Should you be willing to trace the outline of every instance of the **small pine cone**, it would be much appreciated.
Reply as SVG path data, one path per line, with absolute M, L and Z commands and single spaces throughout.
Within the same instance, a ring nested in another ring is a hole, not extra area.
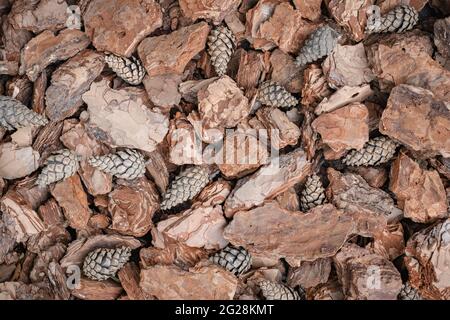
M 266 280 L 261 280 L 258 284 L 261 289 L 263 297 L 267 300 L 300 300 L 304 299 L 304 295 L 303 297 L 295 290 L 282 284 L 281 284 Z
M 43 126 L 47 124 L 48 120 L 44 116 L 39 114 L 28 108 L 19 101 L 15 99 L 8 96 L 0 96 L 0 126 L 8 130 L 12 130 L 17 129 L 22 127 L 33 126 Z
M 141 83 L 145 75 L 145 70 L 142 65 L 141 61 L 133 56 L 130 59 L 125 57 L 121 57 L 113 54 L 109 54 L 105 56 L 105 60 L 109 67 L 121 78 L 128 83 L 132 85 L 137 85 Z
M 302 190 L 300 198 L 300 203 L 302 210 L 307 211 L 315 207 L 324 203 L 326 199 L 325 196 L 325 191 L 319 176 L 315 174 L 311 175 L 313 176 L 308 177 L 303 190 Z
M 404 32 L 410 30 L 417 24 L 418 20 L 418 14 L 416 10 L 412 7 L 408 5 L 399 5 L 382 17 L 380 17 L 375 14 L 369 15 L 367 22 L 366 29 L 366 34 L 379 33 L 395 32 L 399 33 Z
M 299 54 L 296 59 L 296 62 L 301 68 L 309 63 L 316 61 L 328 55 L 334 48 L 338 42 L 341 34 L 326 24 L 325 26 L 320 27 L 311 33 L 307 40 L 305 41 L 303 46 L 300 50 Z
M 115 154 L 109 154 L 102 156 L 94 156 L 89 159 L 88 163 L 93 167 L 122 179 L 131 180 L 144 176 L 145 172 L 145 161 L 143 155 L 137 151 L 132 149 L 125 149 L 125 150 L 116 152 Z
M 366 143 L 362 149 L 358 150 L 353 150 L 344 157 L 342 161 L 345 164 L 349 166 L 370 166 L 382 164 L 387 162 L 392 159 L 396 151 L 397 143 L 385 136 L 381 136 L 370 140 Z
M 210 261 L 223 267 L 234 274 L 237 275 L 243 274 L 251 268 L 252 260 L 251 256 L 245 248 L 241 247 L 238 248 L 231 245 L 229 245 L 209 258 Z
M 263 104 L 269 106 L 285 108 L 296 106 L 298 103 L 297 99 L 282 86 L 276 82 L 272 81 L 265 81 L 260 85 L 258 96 L 258 100 Z
M 210 181 L 210 177 L 208 168 L 200 166 L 192 166 L 181 172 L 172 182 L 170 186 L 164 195 L 161 204 L 161 210 L 167 210 L 173 208 L 180 204 L 192 199 L 199 194 L 202 190 Z
M 113 249 L 103 248 L 98 248 L 88 254 L 84 260 L 83 267 L 83 273 L 89 278 L 93 280 L 102 281 L 107 279 L 111 277 L 115 277 L 116 273 L 127 263 L 131 255 L 131 248 L 123 246 L 118 248 Z
M 401 300 L 424 300 L 416 289 L 410 286 L 409 282 L 408 282 L 404 284 L 403 284 L 400 292 L 398 296 L 398 299 Z
M 236 43 L 236 39 L 232 31 L 225 26 L 219 26 L 211 31 L 208 37 L 208 53 L 211 58 L 211 62 L 214 67 L 216 72 L 219 77 L 226 74 L 228 64 L 234 51 Z
M 50 184 L 67 178 L 75 174 L 79 167 L 79 159 L 77 155 L 73 152 L 68 149 L 61 149 L 51 154 L 46 160 L 44 164 L 45 165 L 38 177 L 36 181 L 36 185 L 43 187 Z

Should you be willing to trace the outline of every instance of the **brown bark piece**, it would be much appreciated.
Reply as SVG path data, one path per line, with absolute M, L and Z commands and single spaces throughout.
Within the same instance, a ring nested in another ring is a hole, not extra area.
M 402 284 L 400 273 L 390 261 L 380 256 L 358 246 L 354 244 L 346 244 L 337 255 L 333 259 L 335 264 L 339 280 L 342 285 L 344 293 L 347 299 L 364 300 L 396 300 L 401 288 Z
M 112 217 L 112 224 L 109 228 L 125 235 L 131 235 L 137 237 L 142 237 L 149 231 L 152 226 L 152 219 L 154 214 L 159 208 L 159 197 L 156 188 L 152 182 L 143 177 L 130 182 L 126 181 L 121 181 L 109 195 L 109 200 L 108 209 Z
M 153 246 L 163 248 L 166 246 L 166 238 L 170 238 L 177 241 L 182 242 L 188 246 L 192 247 L 210 249 L 222 249 L 229 243 L 223 237 L 223 231 L 226 225 L 226 221 L 223 214 L 221 205 L 212 207 L 199 207 L 195 209 L 189 209 L 179 214 L 159 222 L 152 231 Z
M 447 199 L 445 189 L 437 171 L 431 170 L 424 170 L 413 160 L 402 152 L 392 165 L 390 175 L 390 183 L 389 188 L 396 196 L 399 207 L 403 209 L 405 217 L 419 223 L 428 223 L 433 222 L 439 219 L 448 217 L 447 206 Z
M 130 300 L 151 300 L 152 298 L 144 293 L 142 289 L 141 289 L 139 285 L 140 279 L 140 271 L 138 267 L 135 263 L 128 263 L 118 272 L 118 276 L 121 285 L 124 289 L 127 295 Z
M 302 78 L 300 67 L 295 63 L 295 59 L 290 55 L 285 53 L 279 49 L 275 49 L 272 53 L 270 57 L 270 61 L 272 69 L 271 78 L 274 81 L 280 84 L 286 88 L 286 90 L 292 93 L 297 93 L 301 91 L 303 83 Z
M 432 45 L 431 41 L 427 35 L 415 30 L 404 34 L 393 34 L 385 38 L 379 42 L 369 47 L 368 52 L 369 60 L 371 60 L 373 65 L 373 71 L 378 78 L 382 89 L 388 91 L 393 87 L 402 84 L 407 84 L 427 89 L 433 92 L 437 99 L 450 101 L 450 92 L 448 88 L 450 85 L 450 71 L 445 69 L 436 61 L 432 59 Z
M 336 21 L 340 25 L 346 29 L 349 33 L 353 40 L 357 41 L 361 41 L 365 36 L 364 32 L 367 20 L 367 16 L 366 11 L 369 7 L 369 6 L 374 4 L 375 0 L 331 0 L 328 4 L 328 8 L 332 16 Z
M 57 31 L 66 27 L 66 22 L 69 16 L 67 13 L 68 5 L 66 1 L 50 0 L 40 0 L 36 1 L 22 0 L 18 0 L 13 2 L 12 8 L 9 14 L 9 19 L 15 29 L 25 29 L 37 34 L 45 30 Z
M 22 282 L 12 281 L 10 282 L 0 283 L 0 300 L 50 300 L 54 299 L 54 294 L 52 294 L 51 289 L 47 283 L 26 284 Z
M 270 18 L 259 26 L 259 36 L 262 38 L 275 43 L 284 53 L 297 53 L 303 43 L 311 32 L 321 25 L 317 23 L 310 22 L 302 18 L 302 14 L 300 10 L 295 10 L 288 2 L 284 2 L 276 6 Z
M 156 150 L 148 154 L 148 162 L 146 168 L 148 172 L 152 178 L 161 193 L 165 192 L 168 186 L 169 182 L 169 174 L 167 166 L 162 154 L 161 154 L 159 150 Z
M 181 99 L 181 95 L 178 91 L 178 87 L 182 80 L 182 76 L 175 74 L 164 74 L 166 75 L 161 75 L 150 77 L 148 75 L 143 78 L 143 83 L 148 94 L 150 101 L 156 106 L 161 107 L 163 111 L 169 112 L 172 106 L 178 105 Z
M 359 86 L 371 82 L 375 77 L 372 71 L 369 67 L 363 43 L 360 43 L 356 45 L 337 45 L 331 54 L 326 59 L 323 64 L 323 70 L 327 78 L 329 86 L 335 89 L 345 86 Z
M 308 288 L 315 287 L 320 284 L 327 282 L 331 271 L 332 262 L 331 258 L 323 258 L 312 261 L 306 261 L 302 262 L 300 266 L 296 268 L 290 268 L 287 277 L 287 285 L 293 288 L 299 285 L 304 288 Z
M 442 57 L 443 63 L 442 63 L 448 70 L 450 66 L 450 17 L 446 17 L 448 18 L 437 20 L 434 25 L 434 43 L 439 53 Z
M 267 72 L 269 68 L 268 61 L 269 57 L 269 53 L 262 53 L 255 51 L 250 51 L 240 50 L 240 54 L 239 65 L 237 74 L 236 78 L 236 82 L 238 86 L 246 91 L 256 88 L 262 79 L 264 79 Z
M 301 132 L 297 125 L 291 122 L 287 117 L 286 113 L 277 108 L 264 107 L 255 112 L 258 119 L 267 130 L 267 134 L 270 136 L 271 140 L 270 142 L 273 148 L 280 149 L 290 145 L 296 145 L 300 136 Z
M 201 141 L 198 137 L 193 125 L 183 116 L 171 121 L 169 133 L 167 137 L 169 141 L 170 155 L 170 162 L 177 165 L 190 164 L 202 164 L 203 158 L 202 151 L 203 147 Z
M 240 211 L 235 214 L 233 219 L 225 229 L 224 237 L 235 245 L 243 246 L 252 253 L 263 255 L 269 258 L 284 258 L 292 266 L 300 266 L 301 261 L 312 261 L 319 258 L 333 257 L 345 242 L 353 229 L 353 220 L 349 217 L 345 217 L 344 213 L 330 204 L 323 205 L 315 207 L 306 214 L 298 211 L 293 212 L 282 209 L 276 202 L 268 202 L 262 206 L 248 211 Z
M 388 179 L 388 173 L 386 169 L 382 167 L 370 167 L 361 166 L 357 167 L 350 167 L 345 171 L 359 175 L 364 178 L 364 179 L 371 187 L 376 188 L 381 188 L 385 184 Z
M 88 131 L 98 140 L 112 147 L 122 147 L 135 148 L 150 152 L 156 149 L 156 145 L 162 141 L 168 130 L 168 118 L 157 110 L 146 107 L 142 98 L 138 92 L 128 91 L 124 89 L 116 90 L 109 88 L 107 81 L 103 80 L 92 84 L 90 90 L 81 96 L 88 106 L 89 120 L 86 125 Z
M 304 18 L 309 19 L 307 20 L 315 21 L 319 19 L 321 15 L 321 8 L 322 0 L 293 0 L 293 1 L 295 8 L 299 10 Z
M 38 169 L 39 165 L 39 153 L 34 150 L 29 146 L 20 148 L 16 146 L 12 143 L 4 143 L 0 145 L 0 177 L 7 179 L 15 179 L 24 177 Z
M 138 47 L 138 53 L 149 76 L 157 76 L 172 73 L 179 74 L 183 73 L 185 67 L 190 60 L 197 54 L 205 48 L 207 37 L 211 28 L 204 21 L 190 26 L 182 28 L 167 35 L 163 35 L 155 37 L 148 37 L 141 42 Z
M 445 157 L 450 157 L 450 111 L 446 105 L 446 101 L 439 98 L 428 90 L 417 87 L 406 85 L 399 85 L 392 90 L 387 103 L 387 106 L 382 115 L 380 123 L 380 131 L 394 139 L 399 141 L 415 151 L 421 152 L 431 156 L 439 154 Z
M 311 64 L 304 70 L 303 75 L 303 85 L 301 93 L 302 98 L 301 103 L 306 106 L 314 106 L 321 101 L 324 97 L 329 97 L 332 93 L 328 85 L 327 80 L 323 73 L 321 67 L 315 64 Z
M 155 0 L 94 0 L 89 2 L 84 12 L 83 17 L 86 33 L 91 40 L 95 48 L 100 51 L 108 51 L 118 55 L 129 57 L 133 53 L 140 42 L 147 36 L 162 25 L 162 13 L 160 5 Z
M 404 254 L 405 250 L 405 244 L 403 228 L 400 222 L 396 224 L 388 225 L 386 229 L 381 233 L 375 235 L 373 242 L 369 244 L 369 248 L 374 252 L 392 261 Z
M 32 32 L 22 29 L 15 29 L 12 25 L 9 19 L 5 19 L 2 24 L 2 33 L 1 38 L 4 45 L 5 51 L 3 55 L 3 59 L 6 64 L 11 63 L 17 63 L 20 61 L 20 56 L 21 50 L 30 40 L 33 36 Z M 13 64 L 14 69 L 16 67 Z M 19 67 L 18 63 L 17 67 Z
M 216 25 L 220 24 L 225 17 L 231 12 L 236 11 L 241 2 L 240 0 L 180 0 L 179 3 L 181 9 L 184 16 L 187 17 L 193 21 L 200 19 L 210 20 Z
M 291 152 L 272 159 L 270 163 L 262 167 L 256 172 L 250 176 L 239 180 L 237 185 L 230 194 L 225 203 L 224 209 L 226 217 L 232 217 L 234 213 L 240 210 L 245 210 L 262 204 L 267 199 L 272 199 L 294 185 L 303 181 L 311 172 L 312 168 L 312 164 L 306 159 L 306 155 L 302 149 L 297 149 Z
M 408 241 L 406 251 L 405 263 L 408 270 L 410 284 L 419 291 L 422 296 L 427 299 L 442 299 L 446 300 L 450 299 L 450 266 L 449 262 L 450 250 L 450 218 L 433 225 L 414 234 Z
M 402 217 L 402 211 L 395 206 L 393 200 L 387 193 L 380 189 L 370 187 L 362 177 L 351 173 L 343 174 L 331 168 L 327 170 L 330 183 L 327 189 L 327 192 L 334 205 L 338 208 L 343 210 L 354 219 L 356 224 L 355 233 L 370 237 L 379 232 L 383 231 L 387 224 L 397 220 Z
M 218 266 L 207 266 L 191 269 L 188 271 L 184 271 L 174 266 L 154 266 L 141 271 L 141 280 L 140 285 L 144 292 L 157 298 L 163 300 L 211 300 L 215 299 L 224 300 L 231 300 L 234 296 L 237 286 L 237 278 L 224 269 Z
M 79 176 L 77 174 L 55 184 L 54 188 L 51 192 L 53 196 L 58 202 L 58 203 L 63 209 L 64 214 L 69 222 L 70 226 L 75 229 L 82 229 L 86 228 L 91 215 L 91 211 L 88 205 L 87 196 L 83 189 Z
M 226 75 L 221 77 L 216 81 L 203 88 L 198 92 L 199 110 L 201 118 L 203 122 L 202 124 L 205 129 L 215 128 L 216 129 L 221 130 L 234 127 L 243 119 L 248 116 L 250 109 L 248 100 L 233 80 Z
M 365 105 L 358 103 L 353 103 L 333 111 L 321 115 L 313 121 L 312 125 L 313 129 L 321 135 L 322 141 L 328 145 L 333 151 L 339 153 L 345 150 L 357 149 L 359 151 L 369 139 L 368 116 L 368 110 Z
M 300 208 L 300 204 L 299 197 L 297 194 L 297 190 L 296 192 L 295 187 L 291 187 L 286 191 L 282 193 L 276 197 L 276 201 L 279 203 L 280 207 L 286 210 L 293 211 L 301 211 Z
M 65 29 L 57 35 L 48 30 L 41 33 L 29 41 L 22 50 L 21 57 L 20 74 L 26 74 L 31 81 L 35 81 L 43 70 L 49 65 L 55 62 L 67 59 L 75 55 L 86 48 L 90 42 L 88 37 L 82 31 L 74 29 Z
M 90 50 L 85 50 L 69 60 L 58 68 L 52 75 L 51 84 L 46 92 L 46 115 L 52 121 L 59 121 L 73 115 L 83 103 L 81 96 L 87 91 L 94 80 L 101 72 L 105 64 L 102 55 Z
M 235 131 L 225 136 L 223 147 L 219 151 L 219 155 L 215 157 L 219 169 L 226 178 L 230 179 L 239 178 L 253 172 L 268 161 L 267 145 L 259 138 L 256 130 L 250 130 Z
M 93 280 L 82 277 L 79 283 L 79 287 L 72 290 L 71 294 L 79 299 L 86 300 L 114 300 L 119 297 L 123 290 L 122 286 L 112 280 L 98 281 Z

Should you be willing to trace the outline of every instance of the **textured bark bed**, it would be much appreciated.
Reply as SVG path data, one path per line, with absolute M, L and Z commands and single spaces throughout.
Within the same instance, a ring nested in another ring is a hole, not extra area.
M 185 299 L 286 300 L 450 299 L 450 9 L 445 1 L 409 0 L 85 0 L 0 0 L 0 299 L 101 300 Z

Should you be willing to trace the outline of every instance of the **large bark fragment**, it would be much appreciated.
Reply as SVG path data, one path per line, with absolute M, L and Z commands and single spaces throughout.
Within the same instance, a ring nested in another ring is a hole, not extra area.
M 240 211 L 235 214 L 232 221 L 225 229 L 224 236 L 234 245 L 241 245 L 252 253 L 260 254 L 270 258 L 285 258 L 291 266 L 300 266 L 301 261 L 312 261 L 319 258 L 331 257 L 338 251 L 345 242 L 353 229 L 353 221 L 350 217 L 346 217 L 342 211 L 329 204 L 315 207 L 306 214 L 299 212 L 293 212 L 282 209 L 277 202 L 268 202 L 262 206 L 248 211 Z
M 91 40 L 95 48 L 100 51 L 108 51 L 123 56 L 129 57 L 135 50 L 138 44 L 147 36 L 162 25 L 162 13 L 160 5 L 155 0 L 95 0 L 90 1 L 84 13 L 83 17 L 86 33 Z
M 218 266 L 207 266 L 191 269 L 188 271 L 184 271 L 174 266 L 156 266 L 141 270 L 141 280 L 140 285 L 144 292 L 161 300 L 212 300 L 216 299 L 221 300 L 231 300 L 234 296 L 237 286 L 237 278 L 224 269 Z
M 250 176 L 240 180 L 227 199 L 225 203 L 225 213 L 229 218 L 236 212 L 240 210 L 245 210 L 261 204 L 267 199 L 271 199 L 298 183 L 302 182 L 310 173 L 312 169 L 312 164 L 306 159 L 306 155 L 300 148 L 287 154 L 272 159 L 270 163 L 265 165 L 256 172 Z
M 399 207 L 403 209 L 405 217 L 419 223 L 429 223 L 442 218 L 448 217 L 447 206 L 447 199 L 445 189 L 437 171 L 431 170 L 425 170 L 419 167 L 421 166 L 402 152 L 397 159 L 393 163 L 391 168 L 389 189 L 396 195 Z
M 339 89 L 328 97 L 324 97 L 322 101 L 318 104 L 314 111 L 318 115 L 325 112 L 329 112 L 337 109 L 351 103 L 358 102 L 363 102 L 367 98 L 373 94 L 373 90 L 371 89 L 369 84 L 354 87 L 346 86 Z
M 439 154 L 445 157 L 450 157 L 450 112 L 445 99 L 441 99 L 436 95 L 425 89 L 408 85 L 399 85 L 392 90 L 387 103 L 387 106 L 382 115 L 380 123 L 380 131 L 394 139 L 399 141 L 415 151 L 421 152 L 431 156 Z
M 165 111 L 170 111 L 171 107 L 175 105 L 178 105 L 181 99 L 181 95 L 178 91 L 178 87 L 182 80 L 182 75 L 172 74 L 165 75 L 160 75 L 151 77 L 145 76 L 143 80 L 143 83 L 148 94 L 149 98 L 155 106 L 161 107 Z
M 331 54 L 327 57 L 323 64 L 323 70 L 328 80 L 328 84 L 333 88 L 339 88 L 345 86 L 357 86 L 368 83 L 374 79 L 372 71 L 369 67 L 363 43 L 360 43 L 356 45 L 340 45 L 338 44 Z
M 312 128 L 321 135 L 322 141 L 328 145 L 334 152 L 339 153 L 346 150 L 356 149 L 358 150 L 362 148 L 369 138 L 368 117 L 368 110 L 365 105 L 358 103 L 353 103 L 328 113 L 322 114 L 312 122 Z
M 356 224 L 355 233 L 365 236 L 372 236 L 377 233 L 382 232 L 388 223 L 398 220 L 402 215 L 402 211 L 395 206 L 392 198 L 385 192 L 380 189 L 370 187 L 362 177 L 351 173 L 343 174 L 329 167 L 328 172 L 328 178 L 330 181 L 327 191 L 333 203 L 338 208 L 343 210 L 354 219 Z
M 304 288 L 308 288 L 315 287 L 320 284 L 327 282 L 331 271 L 331 266 L 332 262 L 331 258 L 324 258 L 311 261 L 303 261 L 299 267 L 295 268 L 290 268 L 287 277 L 287 285 L 294 288 L 299 285 Z
M 16 146 L 12 143 L 5 143 L 0 145 L 0 177 L 7 179 L 15 179 L 24 177 L 33 172 L 39 167 L 39 153 L 34 150 L 29 146 L 21 148 Z
M 48 30 L 41 33 L 29 41 L 23 49 L 21 56 L 20 74 L 26 74 L 31 81 L 35 81 L 41 72 L 49 65 L 55 62 L 67 59 L 75 55 L 87 47 L 90 42 L 88 37 L 82 31 L 74 29 L 65 29 L 57 35 Z
M 358 246 L 353 244 L 346 244 L 337 255 L 333 259 L 335 264 L 339 280 L 342 285 L 344 293 L 348 299 L 363 300 L 396 300 L 401 288 L 402 284 L 400 273 L 390 261 L 380 256 Z
M 171 239 L 181 242 L 191 247 L 210 249 L 221 249 L 226 246 L 228 242 L 223 237 L 223 231 L 226 225 L 226 221 L 223 215 L 221 206 L 213 207 L 201 207 L 194 209 L 190 209 L 178 215 L 169 218 L 158 223 L 156 227 L 152 231 L 153 244 L 155 247 L 164 248 Z
M 121 181 L 109 195 L 109 200 L 108 209 L 112 217 L 112 224 L 110 228 L 124 235 L 131 235 L 137 237 L 142 237 L 149 231 L 152 226 L 152 218 L 154 214 L 159 208 L 159 196 L 154 184 L 144 177 L 131 182 L 125 181 Z
M 418 289 L 423 297 L 430 299 L 450 299 L 450 265 L 449 261 L 450 253 L 450 219 L 448 219 L 427 228 L 413 235 L 409 240 L 407 244 L 405 260 L 409 275 L 409 281 L 414 288 Z
M 193 21 L 200 19 L 210 20 L 215 24 L 220 24 L 225 17 L 230 13 L 236 10 L 241 2 L 241 0 L 180 0 L 179 4 L 182 11 L 183 15 L 189 18 Z
M 445 69 L 436 61 L 432 59 L 431 55 L 433 51 L 431 41 L 427 35 L 416 31 L 411 31 L 404 35 L 396 34 L 391 35 L 371 46 L 368 51 L 368 55 L 373 65 L 373 70 L 380 82 L 382 89 L 388 91 L 393 87 L 402 84 L 407 84 L 427 89 L 433 92 L 437 99 L 446 100 L 450 100 L 450 92 L 448 88 L 450 85 L 450 71 Z
M 162 141 L 168 130 L 168 121 L 167 117 L 156 110 L 152 110 L 147 107 L 139 94 L 124 89 L 116 90 L 109 88 L 108 83 L 106 80 L 91 84 L 91 89 L 82 96 L 83 100 L 87 103 L 90 117 L 86 125 L 89 132 L 97 139 L 113 147 L 124 147 L 135 148 L 150 152 L 156 149 L 156 145 Z
M 138 53 L 149 76 L 153 76 L 162 75 L 170 73 L 181 74 L 189 61 L 197 54 L 204 49 L 210 28 L 204 21 L 190 26 L 182 28 L 167 35 L 146 38 L 138 45 Z
M 70 226 L 75 229 L 82 229 L 86 228 L 91 215 L 91 211 L 88 205 L 87 196 L 83 189 L 79 175 L 75 175 L 57 183 L 51 192 L 62 208 Z
M 12 24 L 16 29 L 23 29 L 31 31 L 37 34 L 45 30 L 57 31 L 66 27 L 66 22 L 69 17 L 67 13 L 68 5 L 66 1 L 50 0 L 18 0 L 13 3 L 9 17 Z
M 46 92 L 46 114 L 51 121 L 59 121 L 72 115 L 76 112 L 83 103 L 81 96 L 87 91 L 94 80 L 101 72 L 104 66 L 103 56 L 91 50 L 85 50 L 69 60 L 58 68 L 52 75 L 51 84 Z
M 79 299 L 86 300 L 113 300 L 117 299 L 123 290 L 122 286 L 118 283 L 114 282 L 113 280 L 97 281 L 85 278 L 80 278 L 79 286 L 72 290 L 72 295 Z

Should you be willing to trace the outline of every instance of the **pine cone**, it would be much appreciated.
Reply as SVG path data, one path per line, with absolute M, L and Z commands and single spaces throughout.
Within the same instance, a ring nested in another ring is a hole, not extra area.
M 145 161 L 143 155 L 137 151 L 132 149 L 124 149 L 126 150 L 116 152 L 115 154 L 109 154 L 102 156 L 94 156 L 89 159 L 88 162 L 93 167 L 122 179 L 132 180 L 145 175 Z
M 285 108 L 296 106 L 298 103 L 297 99 L 282 86 L 274 81 L 265 81 L 260 85 L 258 96 L 258 100 L 263 104 L 269 106 Z
M 296 62 L 301 68 L 309 63 L 316 61 L 328 55 L 334 48 L 338 42 L 340 37 L 341 37 L 340 33 L 335 30 L 326 24 L 325 26 L 320 27 L 311 33 L 307 40 L 305 41 L 303 46 L 300 50 L 299 54 L 296 59 Z
M 324 203 L 326 199 L 324 189 L 321 181 L 319 176 L 315 174 L 311 175 L 305 183 L 304 189 L 302 190 L 300 198 L 300 204 L 302 209 L 306 212 L 311 209 L 315 207 Z
M 271 281 L 265 280 L 261 280 L 258 284 L 261 289 L 263 297 L 267 300 L 300 300 L 305 299 L 303 291 L 303 297 L 295 290 L 284 285 L 276 283 Z
M 209 258 L 210 261 L 223 267 L 234 274 L 239 275 L 246 272 L 251 268 L 252 260 L 251 256 L 245 248 L 241 247 L 238 248 L 231 245 L 229 245 Z
M 73 152 L 68 149 L 61 149 L 51 154 L 46 160 L 44 164 L 44 167 L 36 180 L 36 184 L 42 187 L 50 184 L 67 178 L 75 174 L 79 167 L 79 159 L 77 155 Z
M 123 246 L 118 248 L 113 249 L 103 248 L 98 248 L 88 254 L 84 260 L 83 267 L 83 272 L 89 279 L 100 281 L 105 280 L 111 277 L 115 277 L 116 273 L 127 263 L 131 255 L 131 248 Z
M 400 292 L 398 296 L 398 299 L 401 300 L 424 300 L 416 289 L 410 286 L 409 282 L 405 282 L 407 283 L 403 284 Z
M 0 126 L 8 130 L 12 130 L 17 129 L 22 127 L 33 126 L 42 126 L 47 125 L 48 121 L 44 116 L 39 114 L 28 108 L 19 101 L 11 97 L 7 96 L 0 96 Z
M 362 149 L 358 150 L 353 150 L 344 157 L 342 161 L 345 164 L 349 166 L 370 166 L 382 164 L 387 162 L 392 159 L 396 151 L 397 143 L 385 136 L 381 136 L 370 140 L 366 143 Z
M 113 54 L 108 54 L 110 55 L 106 55 L 105 60 L 109 67 L 121 78 L 128 83 L 132 85 L 137 85 L 141 83 L 145 75 L 145 70 L 142 65 L 141 61 L 136 58 L 132 56 L 130 59 L 125 57 L 121 57 Z
M 366 30 L 365 30 L 367 34 L 378 33 L 395 32 L 399 33 L 404 32 L 410 30 L 417 24 L 418 20 L 418 14 L 416 10 L 412 7 L 408 5 L 399 5 L 382 17 L 380 17 L 374 14 L 370 15 L 367 20 Z
M 181 172 L 172 182 L 170 186 L 164 195 L 161 204 L 161 210 L 167 210 L 192 199 L 200 193 L 205 186 L 209 183 L 210 179 L 208 168 L 200 166 L 192 166 Z
M 208 37 L 208 53 L 211 58 L 211 62 L 214 67 L 216 72 L 219 77 L 226 74 L 228 64 L 234 51 L 236 40 L 234 33 L 225 26 L 219 26 L 211 31 Z

